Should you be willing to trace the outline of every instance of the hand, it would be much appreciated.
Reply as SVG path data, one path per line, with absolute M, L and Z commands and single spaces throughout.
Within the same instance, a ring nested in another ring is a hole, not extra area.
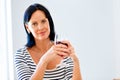
M 62 43 L 66 43 L 68 47 L 70 53 L 69 54 L 71 55 L 69 55 L 74 61 L 78 60 L 78 59 L 75 52 L 74 48 L 69 41 L 65 40 L 63 41 L 62 42 Z
M 45 63 L 49 63 L 51 60 L 55 60 L 56 57 L 59 57 L 64 58 L 70 56 L 70 52 L 67 46 L 63 44 L 56 44 L 58 45 L 53 45 L 42 57 L 40 60 L 45 61 Z

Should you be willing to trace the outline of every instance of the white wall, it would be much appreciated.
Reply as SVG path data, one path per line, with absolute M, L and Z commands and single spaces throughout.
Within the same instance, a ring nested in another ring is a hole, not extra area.
M 14 52 L 25 44 L 26 40 L 26 35 L 23 26 L 23 14 L 26 8 L 27 7 L 32 3 L 37 2 L 41 3 L 47 7 L 51 13 L 52 16 L 55 24 L 56 31 L 63 36 L 71 41 L 75 48 L 78 56 L 80 60 L 81 65 L 81 69 L 83 78 L 83 80 L 112 80 L 118 74 L 115 74 L 115 63 L 116 61 L 114 52 L 113 47 L 117 45 L 113 45 L 113 39 L 115 35 L 113 29 L 114 29 L 113 24 L 113 0 L 46 0 L 36 1 L 30 0 L 24 1 L 26 0 L 22 0 L 16 1 L 18 0 L 12 0 L 12 10 L 13 38 L 13 44 Z
M 6 23 L 5 12 L 6 11 L 5 8 L 6 5 L 4 5 L 5 1 L 0 0 L 0 64 L 2 64 L 0 67 L 0 78 L 6 80 L 8 79 L 8 74 L 7 73 L 8 69 L 7 58 L 8 58 L 6 49 L 7 47 L 7 39 L 6 41 L 7 37 L 5 36 L 4 35 L 4 34 L 7 35 L 6 30 L 5 26 L 6 28 L 5 21 Z M 2 3 L 4 4 L 1 4 Z
M 13 67 L 14 69 L 13 62 L 13 56 L 12 52 L 13 53 L 12 38 L 12 24 L 11 20 L 12 22 L 11 15 L 11 0 L 0 0 L 0 65 L 1 63 L 0 68 L 0 79 L 3 80 L 14 80 L 14 71 Z
M 113 23 L 114 29 L 113 27 L 114 35 L 114 39 L 113 37 L 114 42 L 114 46 L 113 50 L 115 55 L 115 69 L 116 73 L 115 71 L 115 77 L 119 77 L 120 79 L 120 0 L 115 0 L 113 3 L 114 7 L 113 5 L 113 11 L 114 9 L 113 14 L 114 14 L 113 17 Z

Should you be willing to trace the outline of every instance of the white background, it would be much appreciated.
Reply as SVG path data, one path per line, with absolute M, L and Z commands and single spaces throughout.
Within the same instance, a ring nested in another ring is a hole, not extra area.
M 120 59 L 119 60 L 120 54 L 120 6 L 120 1 L 118 0 L 37 0 L 12 0 L 11 5 L 12 3 L 12 13 L 13 39 L 13 52 L 15 53 L 17 49 L 25 45 L 26 41 L 26 35 L 23 24 L 23 15 L 26 8 L 31 4 L 37 2 L 42 4 L 46 6 L 49 10 L 53 18 L 55 26 L 57 33 L 64 37 L 64 38 L 69 39 L 75 48 L 78 56 L 80 60 L 82 76 L 83 76 L 83 80 L 111 80 L 116 77 L 120 77 L 120 63 L 119 65 Z

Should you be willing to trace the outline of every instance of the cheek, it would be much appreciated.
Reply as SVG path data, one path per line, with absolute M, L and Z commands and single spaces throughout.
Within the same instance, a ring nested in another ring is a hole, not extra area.
M 49 37 L 50 33 L 49 27 L 48 29 L 47 27 L 47 31 L 45 35 L 47 37 Z
M 48 31 L 50 34 L 50 28 L 49 26 Z
M 48 27 L 48 30 L 50 36 L 50 27 Z
M 47 32 L 46 37 L 49 37 L 50 35 L 50 30 L 49 26 L 47 27 L 45 28 L 47 28 Z
M 48 22 L 46 25 L 47 32 L 48 31 L 50 34 L 50 27 Z
M 36 30 L 31 28 L 29 28 L 30 32 L 34 35 L 33 36 L 36 34 Z

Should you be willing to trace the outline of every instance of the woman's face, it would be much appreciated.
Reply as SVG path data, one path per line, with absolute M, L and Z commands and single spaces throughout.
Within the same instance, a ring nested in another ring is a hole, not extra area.
M 30 33 L 31 32 L 35 39 L 40 40 L 48 39 L 49 38 L 50 30 L 49 22 L 45 15 L 43 11 L 38 10 L 36 11 L 32 14 L 31 18 L 26 26 L 27 31 Z

